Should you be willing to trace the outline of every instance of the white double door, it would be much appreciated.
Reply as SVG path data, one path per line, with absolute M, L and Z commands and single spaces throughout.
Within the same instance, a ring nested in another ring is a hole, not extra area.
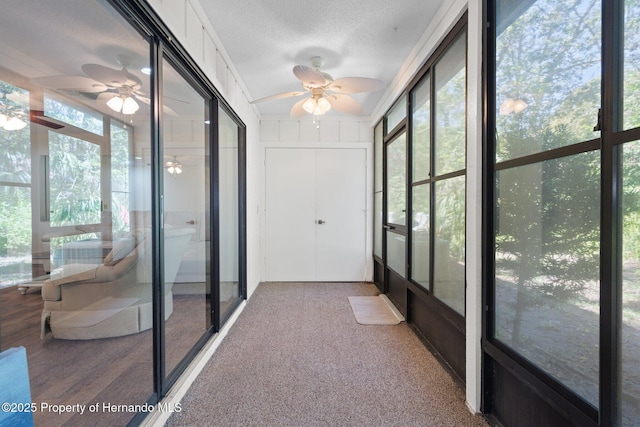
M 325 149 L 268 148 L 266 152 L 266 280 L 271 281 L 361 281 L 365 279 L 366 254 L 366 150 L 357 148 Z

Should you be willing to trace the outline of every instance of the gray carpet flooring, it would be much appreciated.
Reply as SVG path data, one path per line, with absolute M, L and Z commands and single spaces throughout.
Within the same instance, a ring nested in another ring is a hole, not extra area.
M 166 426 L 482 426 L 488 425 L 482 417 L 470 414 L 465 405 L 464 393 L 421 342 L 407 324 L 392 325 L 360 325 L 356 322 L 348 300 L 352 295 L 374 295 L 378 293 L 374 285 L 365 283 L 266 283 L 259 286 L 239 318 L 183 399 L 181 412 L 173 414 Z

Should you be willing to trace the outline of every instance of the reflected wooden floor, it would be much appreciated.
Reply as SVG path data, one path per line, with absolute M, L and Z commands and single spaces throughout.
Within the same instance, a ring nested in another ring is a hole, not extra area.
M 100 411 L 81 414 L 70 412 L 59 414 L 39 411 L 34 414 L 36 426 L 81 425 L 124 425 L 134 417 L 136 412 L 114 412 L 104 411 L 103 403 L 117 405 L 143 404 L 151 395 L 153 383 L 152 331 L 148 330 L 138 334 L 114 338 L 79 341 L 53 339 L 49 334 L 44 340 L 40 340 L 40 322 L 43 303 L 39 290 L 33 289 L 23 296 L 15 287 L 0 289 L 0 350 L 24 345 L 27 352 L 32 401 L 37 404 L 38 409 L 46 409 L 44 405 L 84 405 L 99 404 Z M 206 303 L 204 295 L 174 295 L 174 312 L 165 325 L 167 341 L 166 366 L 172 368 L 178 363 L 205 331 Z

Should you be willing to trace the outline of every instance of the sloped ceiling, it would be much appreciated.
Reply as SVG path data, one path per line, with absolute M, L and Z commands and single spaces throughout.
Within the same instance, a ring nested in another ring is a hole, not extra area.
M 322 70 L 336 77 L 366 77 L 382 79 L 388 86 L 442 4 L 443 0 L 318 0 L 312 1 L 290 0 L 245 0 L 232 2 L 223 0 L 199 0 L 234 65 L 250 93 L 252 100 L 278 93 L 302 90 L 301 85 L 291 71 L 296 64 L 311 66 L 311 57 L 320 56 L 325 60 Z M 291 107 L 300 97 L 272 101 L 256 104 L 262 115 L 288 115 Z M 364 107 L 363 115 L 370 115 L 385 89 L 372 93 L 353 95 Z M 328 114 L 342 114 L 332 109 Z

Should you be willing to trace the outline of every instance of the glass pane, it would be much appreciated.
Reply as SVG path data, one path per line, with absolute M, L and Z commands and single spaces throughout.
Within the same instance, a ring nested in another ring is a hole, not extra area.
M 28 124 L 22 130 L 0 129 L 0 238 L 0 251 L 6 248 L 11 266 L 5 265 L 6 257 L 0 254 L 0 276 L 22 274 L 26 281 L 12 279 L 12 286 L 0 289 L 0 351 L 12 347 L 25 346 L 28 360 L 32 402 L 66 405 L 98 405 L 98 410 L 60 414 L 47 410 L 34 412 L 34 424 L 45 426 L 74 425 L 127 425 L 136 414 L 128 411 L 105 411 L 101 404 L 122 405 L 144 404 L 153 394 L 153 309 L 151 207 L 150 108 L 141 98 L 151 90 L 150 79 L 138 70 L 149 63 L 150 44 L 105 0 L 88 0 L 80 2 L 14 2 L 0 12 L 0 56 L 0 105 L 11 100 L 13 113 L 19 104 Z M 127 77 L 135 82 L 137 112 L 125 116 L 106 105 L 105 100 L 118 92 L 111 80 L 122 81 L 125 56 L 129 61 Z M 114 127 L 129 130 L 128 144 L 123 144 Z M 13 198 L 7 207 L 5 197 Z M 16 85 L 30 90 L 15 90 Z M 124 174 L 128 164 L 130 176 Z M 8 220 L 10 229 L 3 230 Z
M 435 80 L 435 138 L 434 145 L 435 167 L 434 175 L 440 175 L 459 170 L 465 168 L 466 151 L 465 147 L 466 137 L 466 34 L 462 34 L 453 44 L 435 66 L 434 76 Z
M 110 130 L 111 152 L 110 171 L 111 169 L 111 207 L 110 212 L 112 216 L 112 231 L 116 237 L 130 231 L 130 220 L 129 216 L 130 206 L 130 169 L 132 164 L 133 158 L 131 151 L 132 135 L 129 128 L 118 124 L 112 123 Z
M 572 0 L 566 3 L 550 0 L 498 0 L 497 5 L 496 76 L 496 148 L 498 161 L 532 154 L 599 137 L 599 132 L 593 132 L 601 102 L 600 64 L 601 56 L 601 2 L 589 0 Z
M 164 127 L 171 130 L 163 134 L 164 174 L 164 292 L 166 348 L 165 371 L 168 375 L 186 355 L 211 325 L 210 291 L 211 281 L 209 268 L 210 262 L 210 236 L 207 218 L 210 192 L 208 158 L 208 126 L 205 122 L 208 116 L 207 102 L 166 60 L 163 65 L 163 85 L 165 98 Z
M 382 258 L 382 247 L 383 213 L 382 205 L 383 199 L 383 192 L 378 192 L 374 194 L 374 254 L 380 258 Z
M 27 187 L 19 187 L 0 185 L 0 288 L 11 286 L 32 280 L 32 253 L 31 230 L 31 189 Z M 35 277 L 44 275 L 44 268 L 40 271 L 33 271 Z
M 381 122 L 375 127 L 374 134 L 374 159 L 375 163 L 374 168 L 374 192 L 383 191 L 383 127 Z
M 50 219 L 52 227 L 97 224 L 101 223 L 101 167 L 100 146 L 90 142 L 55 132 L 49 131 L 49 147 Z
M 434 253 L 434 278 L 433 291 L 435 296 L 462 315 L 465 313 L 465 175 L 437 182 L 435 182 L 435 208 Z
M 623 180 L 623 248 L 622 270 L 623 284 L 622 343 L 622 414 L 624 426 L 636 426 L 640 417 L 640 407 L 638 403 L 640 399 L 640 341 L 640 142 L 626 143 L 623 150 L 623 163 L 624 167 Z
M 95 111 L 75 105 L 69 101 L 58 99 L 52 92 L 45 91 L 44 113 L 48 117 L 54 118 L 62 122 L 67 123 L 87 131 L 99 135 L 103 135 L 104 131 L 103 120 L 103 116 Z
M 239 163 L 238 138 L 238 126 L 226 113 L 223 109 L 219 109 L 219 116 L 219 208 L 220 224 L 219 228 L 220 240 L 220 312 L 222 317 L 227 317 L 235 307 L 241 295 L 240 288 L 239 206 L 239 182 L 238 167 Z
M 29 120 L 29 92 L 18 87 L 5 82 L 0 79 L 0 154 L 0 181 L 22 183 L 31 183 L 31 153 L 30 128 L 27 124 Z
M 429 247 L 430 225 L 430 184 L 423 184 L 412 188 L 412 210 L 413 214 L 412 229 L 412 246 L 411 267 L 412 279 L 427 289 L 429 289 Z
M 403 133 L 395 140 L 390 143 L 387 148 L 387 222 L 395 224 L 406 225 L 406 185 L 407 181 L 406 174 L 406 134 Z
M 387 266 L 403 277 L 405 276 L 405 267 L 406 263 L 405 244 L 406 240 L 405 236 L 389 231 L 386 232 L 386 242 L 387 250 L 386 254 Z
M 402 96 L 391 109 L 387 114 L 386 118 L 387 122 L 387 132 L 392 131 L 406 116 L 406 96 Z
M 624 87 L 623 100 L 623 125 L 625 130 L 640 126 L 640 68 L 637 67 L 640 62 L 640 3 L 636 0 L 625 0 L 624 63 L 623 70 L 624 76 L 623 83 Z
M 599 319 L 600 157 L 598 152 L 588 152 L 525 166 L 499 171 L 497 184 L 495 316 L 495 336 L 597 407 L 599 391 Z
M 412 141 L 413 145 L 412 160 L 412 170 L 413 174 L 412 181 L 417 182 L 428 179 L 430 175 L 430 135 L 431 129 L 430 122 L 431 118 L 430 85 L 431 79 L 427 76 L 412 93 L 413 115 Z

